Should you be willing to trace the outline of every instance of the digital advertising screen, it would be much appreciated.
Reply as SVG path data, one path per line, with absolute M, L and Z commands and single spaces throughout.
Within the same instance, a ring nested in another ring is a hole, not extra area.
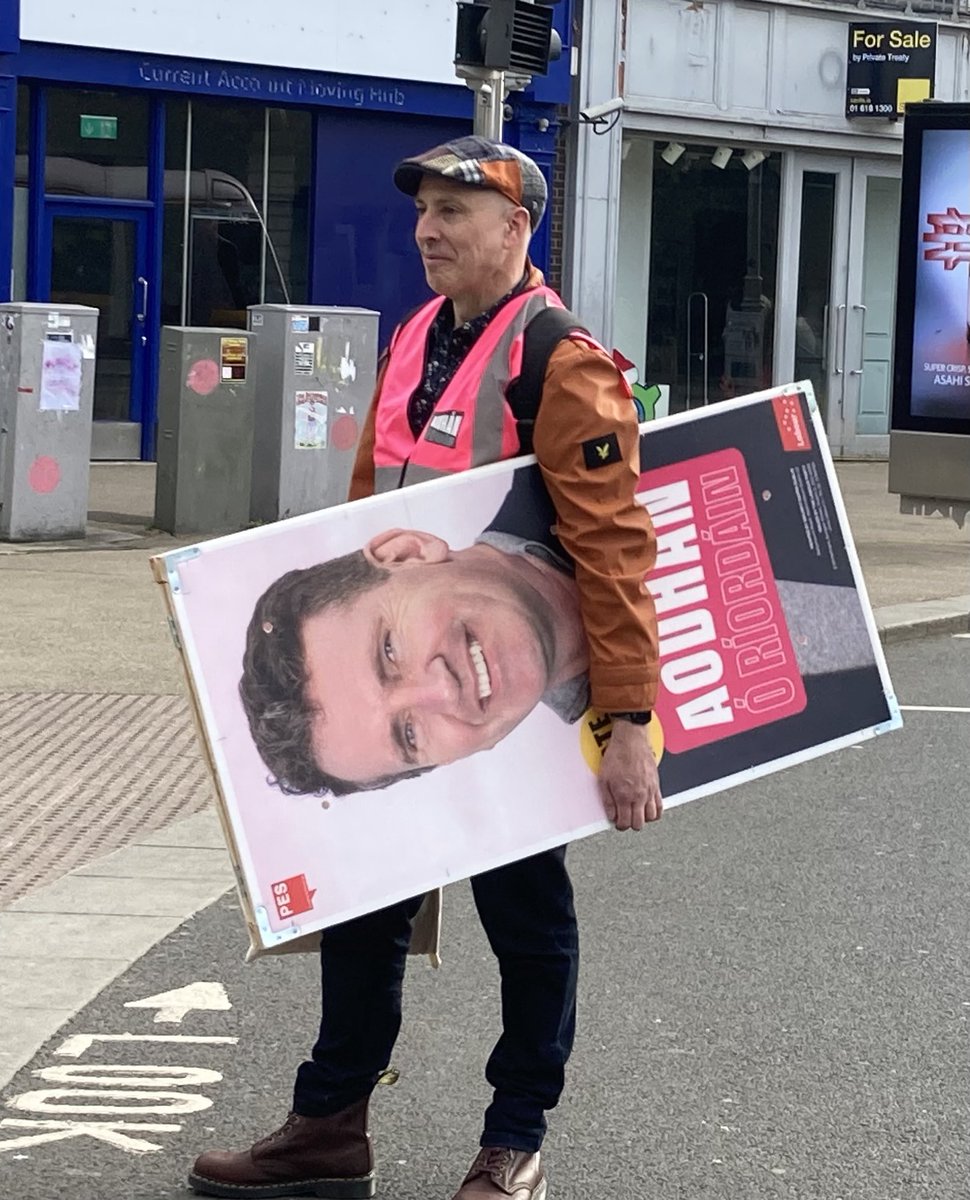
M 905 120 L 893 415 L 894 429 L 948 433 L 970 433 L 970 105 L 934 103 L 908 108 Z

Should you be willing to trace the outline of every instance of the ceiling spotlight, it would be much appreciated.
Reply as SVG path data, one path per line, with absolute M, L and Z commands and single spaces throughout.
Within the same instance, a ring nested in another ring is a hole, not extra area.
M 741 160 L 746 169 L 750 171 L 765 161 L 768 156 L 767 153 L 758 149 L 750 149 L 742 155 Z
M 714 166 L 720 169 L 724 169 L 727 165 L 733 153 L 733 149 L 725 146 L 718 146 L 712 156 L 711 161 Z
M 685 152 L 686 147 L 682 144 L 675 142 L 670 142 L 661 153 L 661 158 L 669 165 L 674 165 Z

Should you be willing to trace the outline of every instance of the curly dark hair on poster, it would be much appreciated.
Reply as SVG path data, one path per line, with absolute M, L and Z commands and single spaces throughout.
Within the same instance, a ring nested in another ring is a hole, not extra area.
M 343 795 L 387 786 L 403 776 L 377 779 L 363 783 L 346 781 L 328 774 L 315 760 L 312 747 L 312 729 L 315 713 L 306 700 L 307 669 L 302 639 L 303 622 L 329 607 L 345 606 L 360 595 L 386 582 L 390 572 L 371 563 L 360 550 L 311 567 L 287 572 L 266 589 L 257 602 L 248 627 L 239 692 L 254 743 L 270 774 L 270 782 L 286 794 Z

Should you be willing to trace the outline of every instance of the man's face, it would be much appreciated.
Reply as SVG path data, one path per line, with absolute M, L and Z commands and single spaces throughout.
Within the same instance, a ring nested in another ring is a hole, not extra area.
M 517 251 L 518 241 L 513 214 L 520 211 L 505 197 L 493 190 L 464 185 L 440 178 L 428 177 L 422 181 L 415 200 L 417 215 L 415 238 L 422 257 L 428 283 L 432 290 L 451 299 L 487 291 L 496 275 L 506 270 L 511 259 Z
M 308 677 L 306 700 L 317 713 L 313 723 L 312 751 L 322 770 L 349 782 L 366 783 L 421 768 L 443 765 L 492 747 L 524 719 L 546 691 L 554 652 L 554 628 L 547 605 L 515 574 L 453 556 L 445 544 L 431 538 L 445 553 L 397 554 L 397 561 L 387 563 L 391 578 L 347 605 L 329 608 L 304 621 L 303 638 Z M 429 538 L 408 532 L 401 537 Z

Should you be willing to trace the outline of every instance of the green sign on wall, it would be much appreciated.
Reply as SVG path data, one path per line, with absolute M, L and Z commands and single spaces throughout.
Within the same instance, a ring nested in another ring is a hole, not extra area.
M 80 120 L 80 135 L 82 139 L 117 140 L 118 132 L 118 118 L 113 116 L 81 115 Z

